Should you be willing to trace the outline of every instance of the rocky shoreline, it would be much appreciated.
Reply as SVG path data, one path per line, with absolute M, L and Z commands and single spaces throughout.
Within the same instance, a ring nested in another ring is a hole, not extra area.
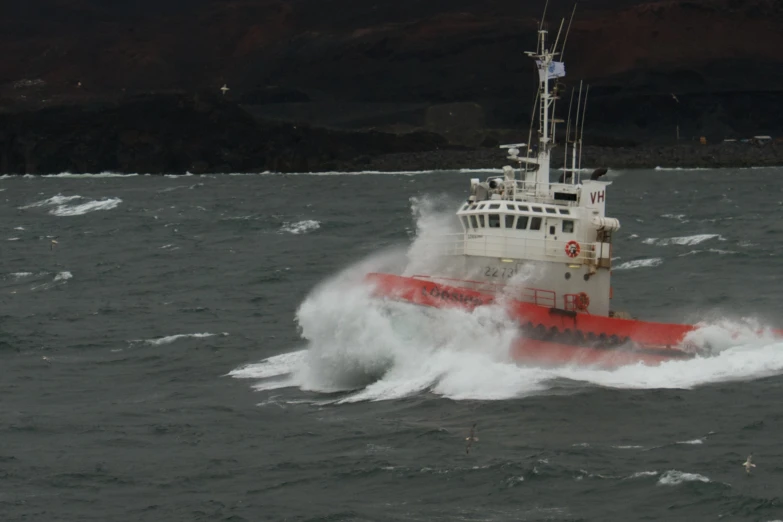
M 498 168 L 508 163 L 503 152 L 489 139 L 480 147 L 456 146 L 440 133 L 422 131 L 401 134 L 373 131 L 351 131 L 312 127 L 306 124 L 267 121 L 253 116 L 236 103 L 208 94 L 171 93 L 138 96 L 116 101 L 56 107 L 39 110 L 0 114 L 0 174 L 98 173 L 103 172 L 162 174 L 256 172 L 395 171 L 450 170 L 465 168 Z M 783 144 L 723 143 L 704 145 L 691 141 L 669 145 L 649 145 L 614 147 L 584 146 L 581 165 L 616 169 L 668 167 L 697 168 L 783 166 Z M 556 148 L 553 155 L 553 165 L 562 165 L 563 148 Z
M 748 144 L 734 145 L 727 144 L 705 145 L 674 145 L 623 147 L 604 147 L 584 146 L 581 164 L 586 168 L 606 167 L 612 169 L 697 168 L 726 168 L 783 167 L 783 145 L 777 143 L 761 146 Z M 375 157 L 339 163 L 333 170 L 342 171 L 406 171 L 499 168 L 509 163 L 502 151 L 493 148 L 470 150 L 444 150 L 380 155 Z M 559 148 L 553 152 L 553 165 L 561 167 L 563 150 Z

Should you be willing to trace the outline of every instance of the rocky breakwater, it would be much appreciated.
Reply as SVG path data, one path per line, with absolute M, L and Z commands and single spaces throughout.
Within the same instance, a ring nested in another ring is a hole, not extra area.
M 321 171 L 335 168 L 340 164 L 366 165 L 372 156 L 430 151 L 446 146 L 446 139 L 432 133 L 422 132 L 400 135 L 377 132 L 340 132 L 291 123 L 270 123 L 254 118 L 235 103 L 214 95 L 177 93 L 143 95 L 115 101 L 55 107 L 38 110 L 0 114 L 0 174 L 94 173 L 110 171 L 128 173 L 202 173 L 270 171 L 285 172 Z

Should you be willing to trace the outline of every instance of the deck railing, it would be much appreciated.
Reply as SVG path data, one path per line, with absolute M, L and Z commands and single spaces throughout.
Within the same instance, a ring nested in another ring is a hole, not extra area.
M 516 300 L 536 304 L 540 306 L 551 307 L 555 307 L 557 303 L 557 294 L 553 291 L 529 287 L 524 287 L 511 284 L 500 284 L 482 281 L 468 280 L 444 277 L 435 277 L 423 275 L 413 275 L 414 278 L 431 280 L 434 282 L 491 294 L 501 294 Z

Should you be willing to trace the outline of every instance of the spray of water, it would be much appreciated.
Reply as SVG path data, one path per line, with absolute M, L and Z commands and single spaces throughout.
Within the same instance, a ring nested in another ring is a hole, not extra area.
M 522 367 L 509 359 L 509 350 L 517 332 L 516 325 L 505 313 L 502 304 L 478 308 L 473 311 L 454 309 L 432 309 L 375 298 L 362 280 L 365 273 L 376 271 L 410 274 L 456 269 L 433 252 L 432 244 L 458 229 L 452 205 L 444 209 L 443 200 L 413 200 L 417 228 L 416 237 L 409 248 L 382 252 L 363 260 L 315 288 L 298 309 L 296 318 L 306 347 L 298 351 L 273 357 L 231 372 L 234 377 L 254 379 L 256 389 L 294 387 L 320 393 L 338 393 L 336 402 L 390 400 L 427 392 L 457 400 L 468 399 L 499 400 L 546 392 L 555 380 L 567 379 L 588 384 L 621 389 L 688 388 L 714 382 L 753 379 L 783 373 L 783 345 L 759 325 L 750 320 L 736 321 L 717 320 L 702 324 L 685 339 L 688 344 L 711 348 L 710 356 L 683 361 L 669 361 L 653 367 L 640 364 L 608 370 L 571 366 L 552 368 Z M 522 286 L 539 275 L 535 266 L 519 271 L 510 284 Z

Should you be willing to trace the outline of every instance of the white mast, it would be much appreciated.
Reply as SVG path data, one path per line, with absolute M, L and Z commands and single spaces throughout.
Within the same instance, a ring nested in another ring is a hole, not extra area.
M 549 82 L 565 75 L 564 63 L 553 61 L 558 54 L 554 49 L 548 49 L 546 39 L 548 31 L 541 28 L 538 32 L 537 52 L 526 52 L 526 54 L 536 60 L 539 74 L 539 88 L 538 92 L 539 104 L 539 127 L 536 159 L 537 167 L 535 171 L 526 173 L 526 181 L 535 183 L 535 192 L 537 196 L 543 197 L 547 195 L 549 190 L 550 170 L 550 155 L 554 139 L 553 133 L 554 125 L 550 125 L 554 117 L 549 115 L 553 108 L 555 98 L 550 91 Z

